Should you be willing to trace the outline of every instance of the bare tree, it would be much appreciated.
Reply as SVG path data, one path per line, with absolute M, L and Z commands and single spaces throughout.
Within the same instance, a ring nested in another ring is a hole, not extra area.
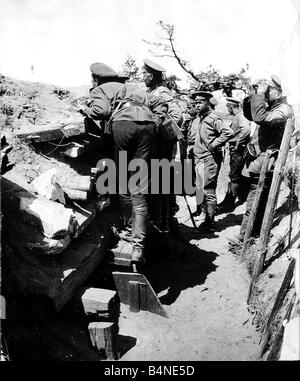
M 173 25 L 163 23 L 163 21 L 159 21 L 157 24 L 161 27 L 162 34 L 157 37 L 161 41 L 155 42 L 150 42 L 143 39 L 145 43 L 155 48 L 156 52 L 150 50 L 148 51 L 156 57 L 169 57 L 175 59 L 183 70 L 187 73 L 196 81 L 198 81 L 198 77 L 191 69 L 188 61 L 180 57 L 177 52 L 175 39 L 174 35 L 175 31 L 175 26 Z
M 246 69 L 242 68 L 239 73 L 233 73 L 225 76 L 220 74 L 219 71 L 210 65 L 207 70 L 196 73 L 192 70 L 189 62 L 181 57 L 176 46 L 175 35 L 175 26 L 160 21 L 156 24 L 160 26 L 161 32 L 157 37 L 159 41 L 150 42 L 143 39 L 145 43 L 153 48 L 148 50 L 154 57 L 168 57 L 176 60 L 181 68 L 191 77 L 191 89 L 196 90 L 212 91 L 222 89 L 227 96 L 232 96 L 232 89 L 241 89 L 246 92 L 248 92 L 250 87 L 250 79 L 246 75 L 246 71 L 249 69 L 248 64 L 246 64 Z M 176 81 L 172 81 L 174 88 L 177 92 L 180 89 L 173 83 Z

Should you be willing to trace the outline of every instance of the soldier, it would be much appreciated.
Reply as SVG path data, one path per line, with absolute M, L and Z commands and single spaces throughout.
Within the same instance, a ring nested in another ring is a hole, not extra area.
M 183 125 L 183 132 L 186 138 L 186 153 L 184 157 L 189 165 L 188 166 L 191 170 L 192 180 L 193 186 L 195 186 L 196 176 L 195 167 L 194 150 L 194 146 L 196 134 L 198 129 L 199 119 L 198 112 L 196 108 L 196 103 L 194 99 L 190 99 L 187 104 L 187 109 L 188 117 Z M 198 206 L 197 209 L 193 214 L 193 216 L 199 215 L 201 212 Z
M 203 184 L 204 199 L 202 205 L 202 210 L 205 214 L 205 220 L 200 226 L 201 230 L 209 232 L 215 231 L 216 227 L 214 219 L 216 213 L 217 201 L 216 195 L 217 179 L 223 158 L 222 149 L 226 142 L 230 139 L 233 134 L 232 129 L 225 125 L 222 119 L 218 116 L 214 110 L 217 103 L 211 92 L 201 91 L 193 93 L 197 103 L 197 107 L 199 111 L 199 124 L 194 146 L 195 163 L 196 165 L 197 187 L 200 191 Z
M 244 117 L 240 101 L 237 99 L 231 97 L 227 97 L 227 107 L 230 115 L 234 116 L 230 127 L 233 131 L 233 137 L 229 140 L 230 162 L 230 169 L 229 176 L 230 180 L 227 192 L 223 201 L 218 206 L 218 213 L 231 212 L 235 209 L 235 202 L 238 197 L 240 203 L 245 202 L 249 188 L 247 178 L 241 175 L 245 163 L 243 155 L 250 136 L 251 128 L 250 122 Z
M 244 114 L 248 120 L 252 120 L 258 125 L 251 142 L 256 152 L 256 156 L 249 156 L 248 168 L 250 179 L 250 189 L 246 203 L 246 211 L 244 215 L 239 235 L 235 238 L 239 240 L 243 240 L 247 225 L 250 213 L 254 200 L 258 184 L 258 180 L 264 159 L 266 150 L 273 150 L 273 154 L 269 162 L 265 186 L 255 222 L 253 232 L 254 236 L 259 234 L 266 204 L 271 183 L 272 177 L 272 173 L 281 143 L 287 119 L 293 117 L 293 109 L 287 102 L 287 98 L 282 95 L 281 81 L 277 76 L 273 75 L 270 80 L 261 82 L 257 87 L 256 92 L 244 100 Z
M 175 123 L 180 124 L 182 117 L 182 113 L 172 95 L 171 91 L 164 85 L 163 74 L 166 70 L 162 67 L 149 59 L 144 59 L 143 78 L 145 84 L 150 94 L 161 97 L 167 102 L 168 108 L 168 113 Z M 169 224 L 172 220 L 177 210 L 176 198 L 171 188 L 171 194 L 169 195 L 162 194 L 157 197 L 152 195 L 149 200 L 150 202 L 154 224 L 162 231 L 169 234 Z M 168 141 L 162 133 L 162 129 L 159 129 L 157 137 L 157 145 L 156 156 L 160 159 L 167 159 L 170 161 L 175 158 L 176 153 L 177 143 L 171 140 Z
M 163 118 L 163 113 L 158 112 L 156 117 L 152 111 L 159 110 L 159 106 L 166 106 L 165 102 L 161 99 L 149 96 L 143 89 L 131 84 L 122 84 L 118 75 L 113 69 L 102 63 L 93 63 L 90 68 L 92 75 L 93 88 L 90 93 L 90 107 L 80 107 L 81 113 L 92 119 L 99 120 L 109 120 L 111 123 L 111 128 L 117 156 L 117 166 L 119 162 L 118 156 L 122 151 L 127 153 L 128 162 L 133 159 L 142 159 L 148 163 L 151 158 L 154 142 L 157 130 L 156 123 L 159 124 Z M 145 263 L 144 251 L 148 210 L 144 192 L 136 192 L 136 189 L 127 189 L 127 183 L 126 188 L 121 190 L 120 198 L 125 226 L 132 222 L 132 261 L 134 268 L 139 267 Z M 128 180 L 133 173 L 128 172 Z

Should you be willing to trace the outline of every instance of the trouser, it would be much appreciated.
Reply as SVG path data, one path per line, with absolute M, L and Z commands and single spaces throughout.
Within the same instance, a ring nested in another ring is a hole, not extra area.
M 162 183 L 166 180 L 162 178 L 162 173 L 159 174 L 159 194 L 150 194 L 148 198 L 150 217 L 153 221 L 159 225 L 163 225 L 167 224 L 169 220 L 171 220 L 176 212 L 176 197 L 174 193 L 174 177 L 171 171 L 170 178 L 170 194 L 162 194 Z M 154 157 L 159 160 L 166 159 L 170 161 L 174 159 L 176 155 L 176 151 L 177 143 L 173 143 L 167 142 L 158 134 L 155 144 L 154 153 Z
M 192 185 L 195 186 L 196 178 L 196 172 L 195 159 L 193 149 L 194 151 L 194 145 L 189 145 L 187 148 L 187 153 L 186 157 L 187 163 L 191 163 L 191 165 L 187 167 L 191 168 L 192 172 L 192 176 L 191 174 L 192 180 Z
M 249 181 L 247 177 L 242 176 L 242 171 L 244 167 L 245 162 L 243 156 L 243 151 L 233 151 L 231 148 L 230 153 L 230 167 L 229 178 L 230 180 L 227 193 L 230 195 L 233 202 L 235 201 L 238 196 L 240 202 L 244 202 L 247 197 L 249 190 Z
M 256 194 L 260 172 L 263 164 L 265 154 L 263 151 L 255 160 L 251 162 L 248 169 L 250 178 L 250 188 L 248 196 L 246 202 L 246 211 L 243 218 L 240 230 L 240 234 L 243 235 L 245 234 L 250 214 Z M 270 159 L 268 166 L 268 170 L 266 174 L 265 183 L 261 197 L 253 227 L 252 235 L 255 236 L 260 233 L 261 226 L 264 215 L 265 209 L 268 199 L 269 192 L 272 180 L 272 170 L 274 166 L 276 159 L 277 154 L 275 153 Z
M 118 178 L 120 201 L 123 219 L 125 225 L 132 225 L 132 241 L 133 251 L 140 251 L 144 249 L 147 223 L 148 211 L 146 196 L 143 192 L 144 187 L 149 185 L 149 177 L 147 172 L 138 180 L 136 185 L 131 184 L 132 177 L 135 172 L 130 171 L 126 171 L 128 182 L 126 189 L 122 189 L 123 179 L 119 177 L 125 174 L 119 172 L 120 159 L 122 153 L 127 152 L 127 164 L 126 168 L 128 168 L 128 163 L 134 159 L 142 159 L 148 171 L 149 163 L 153 153 L 153 146 L 156 133 L 155 123 L 149 122 L 117 121 L 112 123 L 112 132 L 115 144 L 116 152 L 116 158 Z
M 215 214 L 217 202 L 216 192 L 218 175 L 219 173 L 222 161 L 222 153 L 218 151 L 217 153 L 210 155 L 202 159 L 196 159 L 196 186 L 199 197 L 197 201 L 197 205 L 202 199 L 202 210 L 208 214 L 209 216 L 213 218 Z

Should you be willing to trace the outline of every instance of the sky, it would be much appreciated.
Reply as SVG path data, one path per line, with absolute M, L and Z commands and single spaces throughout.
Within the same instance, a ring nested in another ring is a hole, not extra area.
M 102 0 L 0 0 L 0 73 L 19 79 L 44 82 L 62 86 L 78 86 L 90 84 L 90 64 L 94 62 L 104 62 L 120 72 L 128 55 L 134 57 L 138 66 L 142 66 L 142 60 L 147 57 L 153 59 L 167 69 L 167 74 L 176 74 L 185 85 L 187 76 L 174 60 L 169 58 L 154 58 L 149 52 L 149 47 L 142 40 L 156 41 L 159 30 L 157 24 L 159 20 L 175 25 L 175 37 L 179 54 L 190 62 L 192 68 L 196 73 L 212 65 L 224 74 L 237 71 L 248 63 L 250 67 L 250 74 L 257 77 L 271 73 L 280 73 L 282 63 L 281 54 L 290 43 L 299 22 L 299 0 Z M 299 68 L 299 55 L 297 60 Z

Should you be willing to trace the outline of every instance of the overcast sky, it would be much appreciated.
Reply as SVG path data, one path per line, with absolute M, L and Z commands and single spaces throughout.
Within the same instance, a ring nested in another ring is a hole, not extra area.
M 211 64 L 225 74 L 239 69 L 249 63 L 251 71 L 256 76 L 266 73 L 278 73 L 280 62 L 279 56 L 282 49 L 289 40 L 298 18 L 297 12 L 291 1 L 286 0 L 95 0 L 0 0 L 0 73 L 20 79 L 40 81 L 65 86 L 76 86 L 90 84 L 90 76 L 89 67 L 92 62 L 105 62 L 119 72 L 128 54 L 135 58 L 138 65 L 142 65 L 142 58 L 149 57 L 166 67 L 168 75 L 173 73 L 184 80 L 186 75 L 173 60 L 165 58 L 154 59 L 148 52 L 149 48 L 141 39 L 154 40 L 159 29 L 155 24 L 160 20 L 175 25 L 178 50 L 183 57 L 189 60 L 194 71 L 198 72 Z

